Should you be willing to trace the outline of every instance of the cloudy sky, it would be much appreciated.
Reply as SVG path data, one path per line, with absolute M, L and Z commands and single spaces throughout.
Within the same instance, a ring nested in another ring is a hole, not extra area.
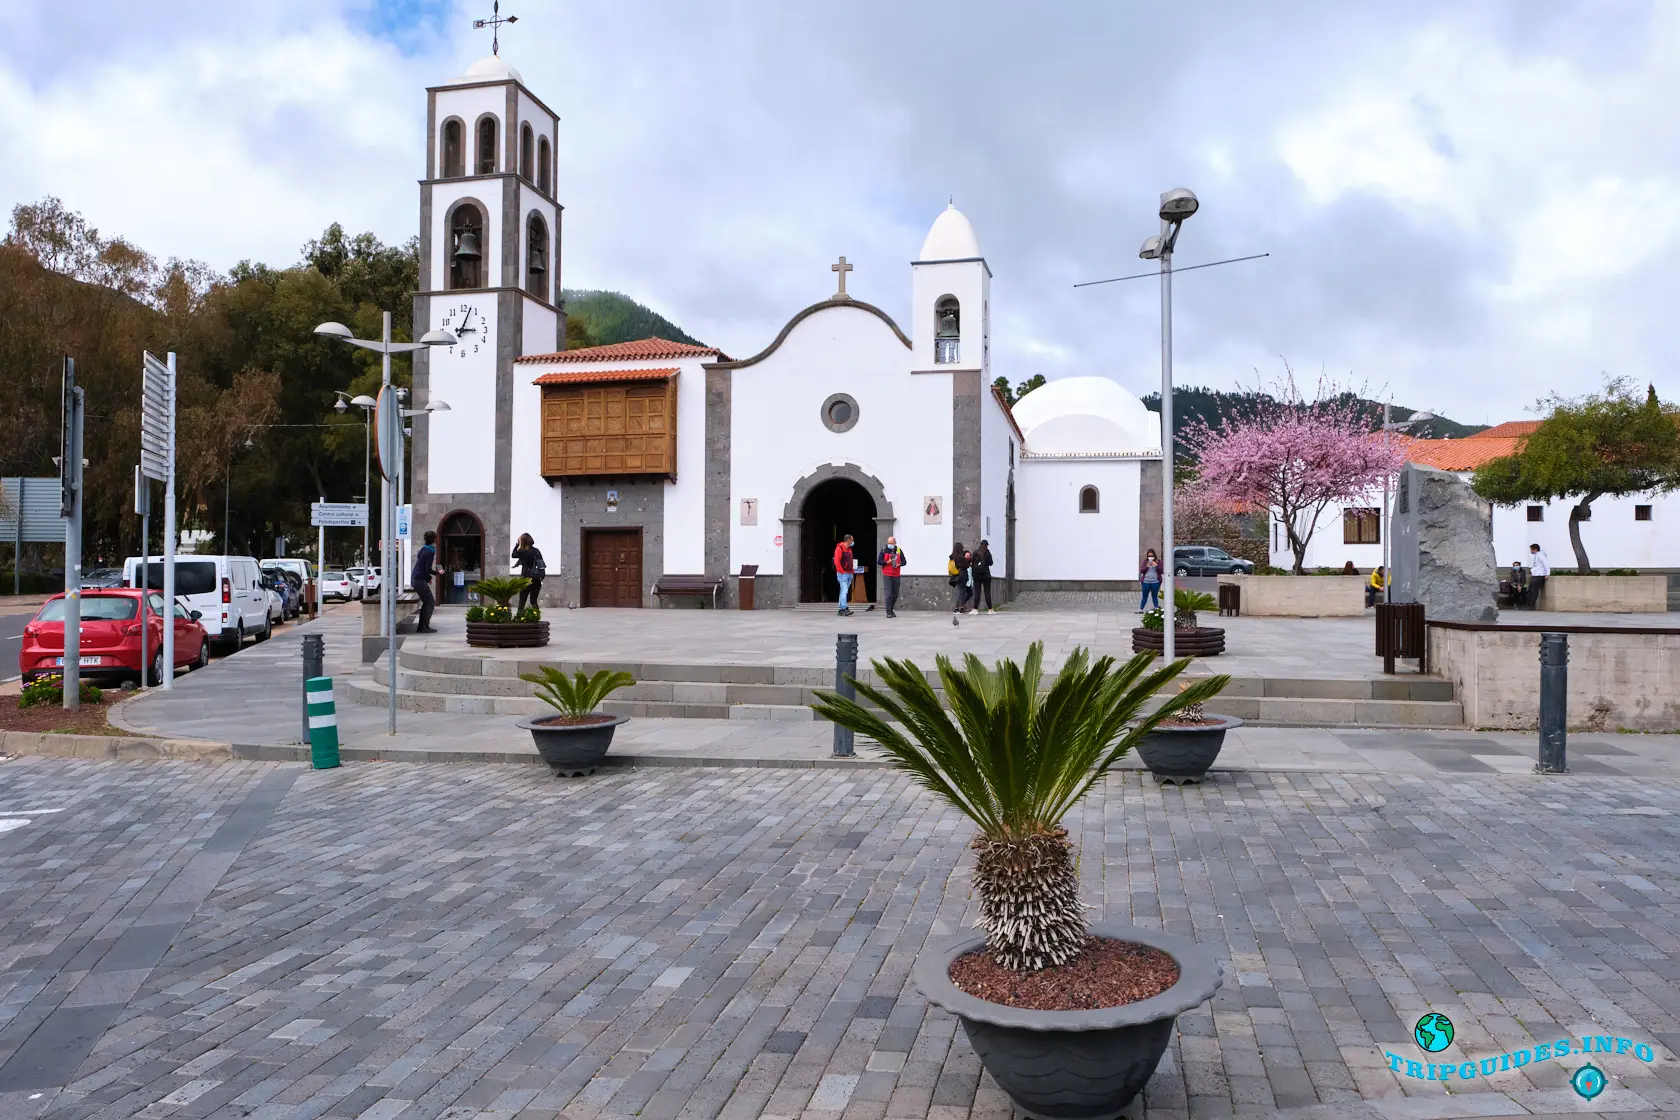
M 1407 2 L 1167 3 L 859 0 L 844 5 L 672 0 L 512 0 L 503 54 L 562 119 L 558 193 L 566 207 L 565 284 L 623 290 L 736 356 L 757 352 L 796 310 L 833 290 L 829 264 L 842 252 L 857 265 L 849 287 L 908 324 L 908 262 L 948 197 L 971 217 L 995 275 L 993 353 L 998 373 L 1111 375 L 1140 394 L 1159 382 L 1158 287 L 1150 280 L 1075 290 L 1075 282 L 1137 272 L 1160 189 L 1187 184 L 1204 202 L 1180 240 L 1179 265 L 1268 251 L 1270 258 L 1189 274 L 1176 285 L 1178 381 L 1230 388 L 1291 365 L 1309 382 L 1324 374 L 1473 423 L 1520 417 L 1541 393 L 1589 391 L 1605 372 L 1655 381 L 1665 397 L 1680 398 L 1675 336 L 1680 205 L 1680 1 Z M 199 0 L 0 0 L 0 204 L 58 195 L 106 233 L 121 233 L 159 256 L 197 257 L 222 270 L 245 257 L 286 264 L 331 220 L 397 241 L 415 232 L 424 142 L 424 91 L 489 52 L 488 34 L 469 29 L 490 0 L 292 0 L 272 5 Z

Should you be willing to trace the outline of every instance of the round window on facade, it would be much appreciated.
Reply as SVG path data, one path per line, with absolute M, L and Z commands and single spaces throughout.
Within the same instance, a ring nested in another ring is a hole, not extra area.
M 820 416 L 825 427 L 834 432 L 844 432 L 849 430 L 856 424 L 859 414 L 859 408 L 855 399 L 849 395 L 841 393 L 830 396 L 822 405 Z

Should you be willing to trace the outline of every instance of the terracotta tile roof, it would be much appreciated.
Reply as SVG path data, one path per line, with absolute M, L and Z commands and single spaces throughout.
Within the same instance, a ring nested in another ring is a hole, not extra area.
M 684 344 L 651 337 L 645 339 L 546 354 L 526 355 L 514 359 L 518 363 L 553 362 L 599 362 L 664 360 L 703 356 L 714 356 L 720 360 L 730 360 L 722 352 L 714 348 Z
M 544 385 L 630 382 L 668 380 L 680 373 L 677 368 L 660 369 L 610 370 L 588 371 L 560 371 L 547 373 L 534 379 L 533 384 Z
M 1471 471 L 1495 459 L 1515 454 L 1526 440 L 1524 436 L 1490 437 L 1484 433 L 1475 437 L 1433 440 L 1409 439 L 1405 447 L 1407 461 L 1420 465 L 1453 472 Z
M 1542 422 L 1537 421 L 1516 421 L 1506 422 L 1465 438 L 1470 439 L 1503 438 L 1518 437 L 1531 435 L 1540 427 Z
M 1012 408 L 1002 390 L 996 385 L 990 386 L 992 394 L 1009 423 L 1015 434 L 1017 440 L 1024 448 L 1026 440 L 1013 415 Z

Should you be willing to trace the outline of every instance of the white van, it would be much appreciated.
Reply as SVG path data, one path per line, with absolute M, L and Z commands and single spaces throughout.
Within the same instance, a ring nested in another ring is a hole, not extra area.
M 201 612 L 199 621 L 212 639 L 226 651 L 238 650 L 248 635 L 265 642 L 271 634 L 269 591 L 263 587 L 257 559 L 246 556 L 177 555 L 175 562 L 175 593 L 188 610 Z M 124 583 L 129 586 L 140 586 L 141 577 L 139 557 L 128 557 L 124 564 Z M 149 557 L 149 587 L 162 589 L 164 569 L 162 556 Z

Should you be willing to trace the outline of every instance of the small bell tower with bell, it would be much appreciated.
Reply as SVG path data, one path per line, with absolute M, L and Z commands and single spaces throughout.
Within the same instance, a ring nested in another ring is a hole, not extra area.
M 469 579 L 506 573 L 513 531 L 512 484 L 522 398 L 512 362 L 519 356 L 555 352 L 564 347 L 565 321 L 561 282 L 561 219 L 555 158 L 559 117 L 525 86 L 521 73 L 499 56 L 499 30 L 517 18 L 500 14 L 498 1 L 490 19 L 474 20 L 474 27 L 493 30 L 492 52 L 457 77 L 427 90 L 426 168 L 420 184 L 419 282 L 415 305 L 416 331 L 443 329 L 455 334 L 459 344 L 417 353 L 414 370 L 416 399 L 422 407 L 440 401 L 449 407 L 417 419 L 413 429 L 414 532 L 477 520 L 483 541 L 476 549 L 463 542 L 452 559 L 440 546 L 439 562 L 457 560 Z

